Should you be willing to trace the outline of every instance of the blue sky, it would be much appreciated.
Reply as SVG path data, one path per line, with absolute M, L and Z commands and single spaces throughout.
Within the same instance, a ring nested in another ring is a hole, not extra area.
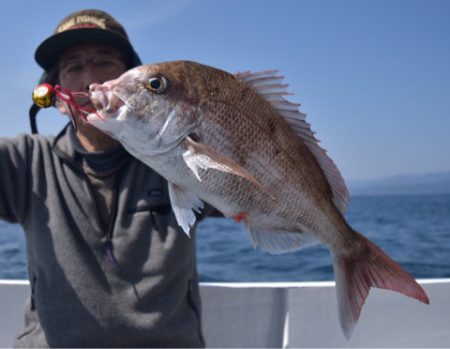
M 60 20 L 70 12 L 86 8 L 100 8 L 109 12 L 123 23 L 144 63 L 183 59 L 193 60 L 229 71 L 279 69 L 290 86 L 291 101 L 300 103 L 321 143 L 336 163 L 346 179 L 369 179 L 395 175 L 450 171 L 450 0 L 387 0 L 345 1 L 307 0 L 278 1 L 250 0 L 82 1 L 60 1 L 0 1 L 0 40 L 2 47 L 0 69 L 3 79 L 0 88 L 0 136 L 10 136 L 29 131 L 28 114 L 31 92 L 42 72 L 33 59 L 35 47 L 45 38 L 50 35 Z M 39 115 L 39 126 L 42 134 L 56 134 L 65 123 L 65 118 L 47 110 Z

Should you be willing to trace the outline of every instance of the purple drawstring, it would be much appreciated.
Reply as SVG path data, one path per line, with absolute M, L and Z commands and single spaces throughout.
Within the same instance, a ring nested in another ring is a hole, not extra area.
M 111 240 L 108 240 L 106 243 L 106 252 L 109 260 L 113 266 L 118 268 L 119 266 L 119 264 L 114 254 L 114 248 L 113 244 Z

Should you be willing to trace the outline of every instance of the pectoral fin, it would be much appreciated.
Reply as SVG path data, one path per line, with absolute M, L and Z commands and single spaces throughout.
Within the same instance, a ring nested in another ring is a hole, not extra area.
M 187 150 L 183 154 L 183 158 L 186 164 L 192 171 L 198 180 L 202 181 L 198 171 L 200 169 L 215 169 L 224 172 L 230 173 L 244 178 L 261 188 L 263 191 L 268 192 L 263 186 L 252 174 L 237 163 L 229 158 L 219 153 L 209 146 L 195 142 L 191 138 L 187 137 L 185 143 Z
M 175 184 L 169 182 L 168 187 L 169 191 L 169 195 L 174 213 L 178 223 L 182 228 L 185 233 L 190 237 L 190 230 L 196 221 L 196 217 L 194 211 L 199 212 L 203 209 L 204 205 L 202 201 L 195 194 L 180 187 Z

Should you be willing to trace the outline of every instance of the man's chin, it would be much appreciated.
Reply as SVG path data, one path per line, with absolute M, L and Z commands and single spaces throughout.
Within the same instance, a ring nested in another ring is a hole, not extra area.
M 82 127 L 78 127 L 77 132 L 77 136 L 86 150 L 91 151 L 107 151 L 116 148 L 121 144 L 119 142 L 109 135 L 91 125 L 84 123 Z

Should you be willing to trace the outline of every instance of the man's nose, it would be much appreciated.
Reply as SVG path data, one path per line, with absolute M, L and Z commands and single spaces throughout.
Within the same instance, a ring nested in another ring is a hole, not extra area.
M 85 91 L 89 91 L 89 88 L 91 84 L 95 84 L 96 83 L 101 84 L 105 81 L 103 77 L 99 74 L 98 70 L 92 62 L 88 61 L 85 66 L 81 74 L 82 74 L 83 84 L 83 90 Z

